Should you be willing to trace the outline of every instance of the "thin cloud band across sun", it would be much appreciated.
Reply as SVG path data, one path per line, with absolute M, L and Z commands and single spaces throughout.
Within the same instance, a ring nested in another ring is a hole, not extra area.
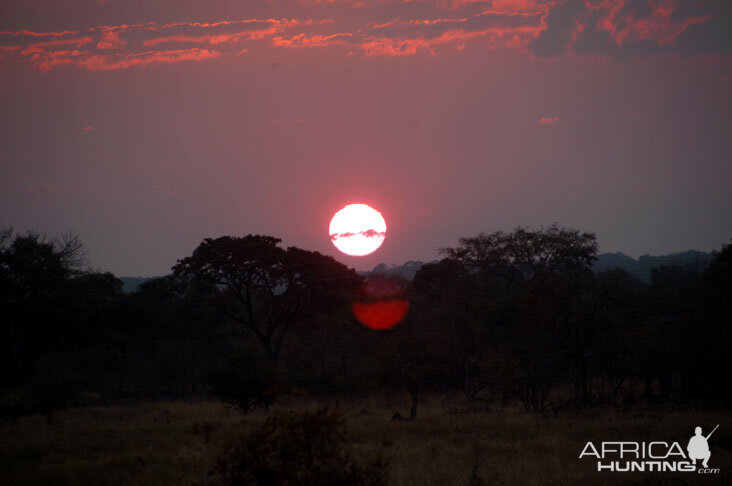
M 338 250 L 345 254 L 352 256 L 363 256 L 373 253 L 383 244 L 386 236 L 386 223 L 380 212 L 365 204 L 349 204 L 337 212 L 330 221 L 329 232 L 331 241 Z

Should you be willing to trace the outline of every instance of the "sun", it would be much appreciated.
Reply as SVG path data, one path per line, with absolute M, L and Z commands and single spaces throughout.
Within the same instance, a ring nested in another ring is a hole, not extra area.
M 345 254 L 353 256 L 363 256 L 372 253 L 382 245 L 386 234 L 386 223 L 381 213 L 365 204 L 349 204 L 337 212 L 333 217 L 330 223 L 329 232 L 331 240 L 335 247 Z

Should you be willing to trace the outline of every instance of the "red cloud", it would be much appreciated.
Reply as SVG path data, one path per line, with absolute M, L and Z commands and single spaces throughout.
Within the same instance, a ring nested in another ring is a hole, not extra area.
M 437 46 L 449 44 L 461 50 L 469 40 L 481 39 L 492 47 L 524 48 L 541 30 L 541 16 L 537 14 L 517 15 L 487 11 L 465 17 L 404 20 L 397 19 L 381 24 L 372 23 L 368 25 L 370 32 L 365 33 L 360 46 L 366 55 L 394 55 L 399 56 L 412 55 L 423 49 L 428 50 L 434 54 Z
M 481 39 L 493 46 L 520 48 L 526 45 L 541 28 L 540 16 L 543 0 L 493 0 L 490 4 L 491 10 L 475 14 L 451 16 L 438 15 L 438 10 L 446 6 L 457 10 L 465 4 L 475 2 L 415 1 L 416 11 L 427 17 L 399 19 L 384 23 L 376 23 L 371 20 L 390 3 L 411 3 L 403 0 L 380 0 L 369 2 L 336 0 L 314 3 L 346 3 L 355 7 L 367 3 L 375 8 L 374 14 L 367 18 L 354 18 L 304 20 L 281 18 L 226 20 L 211 22 L 146 23 L 96 26 L 85 31 L 67 30 L 58 32 L 0 31 L 0 45 L 5 38 L 12 38 L 12 44 L 38 69 L 47 71 L 67 64 L 90 70 L 124 69 L 131 66 L 207 59 L 223 55 L 235 55 L 248 52 L 255 46 L 274 46 L 284 48 L 323 47 L 331 45 L 347 45 L 349 54 L 357 49 L 369 56 L 387 55 L 394 56 L 412 55 L 424 49 L 434 54 L 437 46 L 452 45 L 461 50 L 469 40 Z M 429 15 L 430 8 L 435 14 Z
M 729 32 L 731 19 L 728 2 L 700 0 L 694 1 L 676 0 L 565 0 L 548 6 L 547 13 L 542 19 L 543 29 L 530 46 L 533 53 L 539 56 L 549 56 L 572 52 L 584 55 L 598 55 L 626 59 L 655 52 L 673 52 L 685 54 L 709 54 L 730 53 L 730 48 L 724 33 Z
M 535 34 L 540 27 L 538 22 L 515 21 L 503 15 L 479 14 L 467 17 L 399 20 L 380 24 L 368 23 L 361 30 L 333 32 L 333 20 L 251 19 L 210 23 L 184 22 L 159 25 L 152 22 L 130 25 L 100 26 L 89 29 L 88 34 L 80 37 L 77 31 L 39 33 L 26 31 L 0 33 L 0 37 L 12 37 L 25 45 L 5 47 L 5 51 L 18 50 L 39 70 L 46 71 L 65 65 L 74 65 L 91 71 L 121 69 L 153 63 L 170 63 L 183 61 L 208 59 L 226 54 L 234 55 L 249 52 L 249 47 L 241 43 L 269 41 L 271 45 L 286 48 L 319 47 L 338 44 L 359 47 L 367 55 L 414 55 L 421 49 L 428 49 L 434 54 L 436 45 L 452 44 L 461 49 L 469 39 L 484 38 L 497 45 L 516 47 L 524 46 Z M 202 48 L 171 49 L 163 47 L 170 44 L 192 44 Z M 216 50 L 201 47 L 216 46 Z
M 608 7 L 606 15 L 600 18 L 596 24 L 597 28 L 608 32 L 617 45 L 621 45 L 628 40 L 634 41 L 649 40 L 654 41 L 660 45 L 666 44 L 674 40 L 691 25 L 704 23 L 710 19 L 709 15 L 687 18 L 675 22 L 671 19 L 675 9 L 674 0 L 664 0 L 657 3 L 648 3 L 653 10 L 647 18 L 637 18 L 634 12 L 622 14 L 622 10 L 627 5 L 627 0 L 604 1 L 604 6 Z
M 144 41 L 144 45 L 150 47 L 160 44 L 169 43 L 189 43 L 215 45 L 237 42 L 243 40 L 261 39 L 272 35 L 277 31 L 273 28 L 268 29 L 240 32 L 228 34 L 208 35 L 195 36 L 183 35 L 180 34 L 176 35 L 154 38 Z
M 328 35 L 307 35 L 303 33 L 292 36 L 289 38 L 285 38 L 280 36 L 272 38 L 272 42 L 275 46 L 284 47 L 320 47 L 332 44 L 346 44 L 345 40 L 354 34 L 348 33 L 339 33 Z
M 547 5 L 553 3 L 551 0 L 443 0 L 443 5 L 449 8 L 458 9 L 467 5 L 476 4 L 484 4 L 489 6 L 491 10 L 503 12 L 521 13 L 543 11 Z
M 687 51 L 702 52 L 712 43 L 715 49 L 727 49 L 726 44 L 719 46 L 719 32 L 725 32 L 724 11 L 703 2 L 683 3 L 673 0 L 646 0 L 613 0 L 298 0 L 316 15 L 333 12 L 341 16 L 335 19 L 302 20 L 289 18 L 258 18 L 204 22 L 145 23 L 95 26 L 87 29 L 38 32 L 27 29 L 0 32 L 0 58 L 21 55 L 37 68 L 47 71 L 61 65 L 71 65 L 90 70 L 124 69 L 128 67 L 206 59 L 226 55 L 234 56 L 261 47 L 301 48 L 345 45 L 349 54 L 360 51 L 366 56 L 408 56 L 424 51 L 436 54 L 444 45 L 461 50 L 470 42 L 479 42 L 491 48 L 529 49 L 537 56 L 557 55 L 569 51 L 585 54 L 625 55 L 634 53 L 633 46 L 639 46 L 639 50 L 668 49 L 684 41 Z M 710 36 L 699 35 L 698 24 L 709 24 Z M 357 7 L 368 6 L 368 9 L 342 9 L 339 5 Z M 404 16 L 394 18 L 395 11 Z
M 183 61 L 196 61 L 218 57 L 222 54 L 216 51 L 204 49 L 193 48 L 179 50 L 157 51 L 127 54 L 113 56 L 107 55 L 92 55 L 84 59 L 79 61 L 79 65 L 91 71 L 99 71 L 123 69 L 133 66 L 144 66 L 154 63 L 175 63 Z
M 438 45 L 458 41 L 465 41 L 482 33 L 468 33 L 458 30 L 447 32 L 436 38 L 429 39 L 422 37 L 410 38 L 371 37 L 365 40 L 360 46 L 366 55 L 374 56 L 379 55 L 400 56 L 416 54 L 419 49 L 431 49 Z
M 543 117 L 539 120 L 538 124 L 541 125 L 550 125 L 559 123 L 559 118 L 557 115 L 556 117 L 546 118 L 548 117 Z
M 312 21 L 303 22 L 292 19 L 246 19 L 235 21 L 223 21 L 212 23 L 186 22 L 165 24 L 158 28 L 148 29 L 163 32 L 174 31 L 193 32 L 191 33 L 175 33 L 167 34 L 145 40 L 143 44 L 149 47 L 164 43 L 190 43 L 214 45 L 238 42 L 242 40 L 259 40 L 279 34 L 290 28 L 302 25 L 311 25 Z M 329 21 L 320 21 L 324 23 Z M 225 31 L 221 29 L 230 29 Z
M 56 39 L 47 41 L 37 42 L 30 44 L 29 48 L 43 48 L 63 46 L 74 46 L 80 48 L 92 42 L 93 40 L 91 36 L 86 36 L 78 38 L 77 37 L 65 39 Z
M 126 42 L 119 36 L 123 30 L 117 29 L 113 27 L 101 27 L 102 34 L 99 40 L 95 46 L 99 49 L 119 49 L 124 48 Z
M 66 65 L 75 65 L 91 71 L 100 71 L 124 69 L 134 66 L 144 66 L 154 63 L 173 63 L 185 61 L 194 61 L 214 58 L 220 56 L 219 52 L 210 50 L 194 48 L 190 49 L 159 51 L 152 51 L 136 53 L 106 54 L 94 54 L 84 51 L 72 50 L 48 50 L 29 48 L 25 50 L 32 49 L 32 61 L 35 67 L 42 71 L 49 71 L 56 67 Z
M 400 56 L 416 54 L 419 50 L 428 49 L 434 54 L 436 46 L 448 44 L 453 45 L 458 49 L 464 48 L 466 42 L 479 38 L 484 38 L 489 40 L 490 45 L 499 47 L 520 48 L 528 44 L 539 27 L 528 27 L 526 28 L 492 28 L 475 31 L 469 31 L 461 29 L 451 30 L 445 32 L 436 37 L 431 38 L 420 35 L 412 38 L 406 37 L 367 37 L 360 46 L 367 56 L 383 55 Z
M 305 21 L 290 19 L 245 19 L 210 23 L 200 22 L 180 22 L 159 25 L 153 22 L 127 25 L 99 26 L 88 29 L 87 35 L 79 37 L 79 31 L 37 32 L 26 30 L 0 32 L 0 42 L 11 40 L 14 44 L 0 47 L 0 53 L 18 51 L 39 70 L 46 71 L 65 65 L 72 65 L 93 71 L 123 69 L 134 66 L 143 66 L 153 63 L 169 63 L 209 59 L 225 54 L 238 55 L 248 52 L 249 48 L 240 43 L 266 40 L 284 47 L 316 46 L 336 42 L 339 37 L 344 37 L 351 34 L 318 34 L 300 33 L 289 36 L 282 35 L 289 29 L 300 28 L 313 28 L 331 23 L 331 20 Z M 185 48 L 171 49 L 167 44 L 194 44 Z M 224 49 L 207 49 L 202 46 L 220 46 Z
M 18 31 L 0 31 L 0 36 L 5 35 L 5 36 L 22 37 L 42 38 L 45 37 L 63 37 L 69 35 L 75 35 L 79 33 L 79 31 L 70 31 L 72 30 L 57 32 L 36 32 L 25 29 Z

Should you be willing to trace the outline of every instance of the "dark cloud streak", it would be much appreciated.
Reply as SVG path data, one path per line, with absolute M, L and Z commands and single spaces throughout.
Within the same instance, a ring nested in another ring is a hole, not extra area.
M 540 57 L 555 56 L 567 53 L 606 56 L 618 59 L 628 59 L 657 52 L 684 54 L 729 54 L 732 50 L 732 4 L 728 2 L 705 1 L 685 2 L 666 0 L 655 2 L 647 0 L 606 0 L 602 2 L 592 3 L 579 0 L 567 0 L 552 7 L 543 20 L 545 27 L 538 36 L 529 46 L 534 55 Z

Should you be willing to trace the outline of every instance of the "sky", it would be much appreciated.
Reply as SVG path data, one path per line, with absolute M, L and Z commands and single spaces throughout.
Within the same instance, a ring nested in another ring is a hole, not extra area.
M 679 0 L 26 0 L 0 2 L 0 226 L 55 235 L 72 231 L 85 243 L 92 267 L 122 276 L 160 276 L 209 236 L 265 234 L 282 238 L 282 245 L 320 251 L 362 271 L 382 262 L 436 259 L 440 247 L 457 245 L 457 238 L 523 226 L 537 228 L 554 223 L 596 233 L 601 251 L 621 251 L 632 256 L 721 248 L 732 236 L 732 2 Z M 365 258 L 341 255 L 330 242 L 328 225 L 333 214 L 348 203 L 369 203 L 386 218 L 388 236 L 380 249 Z

